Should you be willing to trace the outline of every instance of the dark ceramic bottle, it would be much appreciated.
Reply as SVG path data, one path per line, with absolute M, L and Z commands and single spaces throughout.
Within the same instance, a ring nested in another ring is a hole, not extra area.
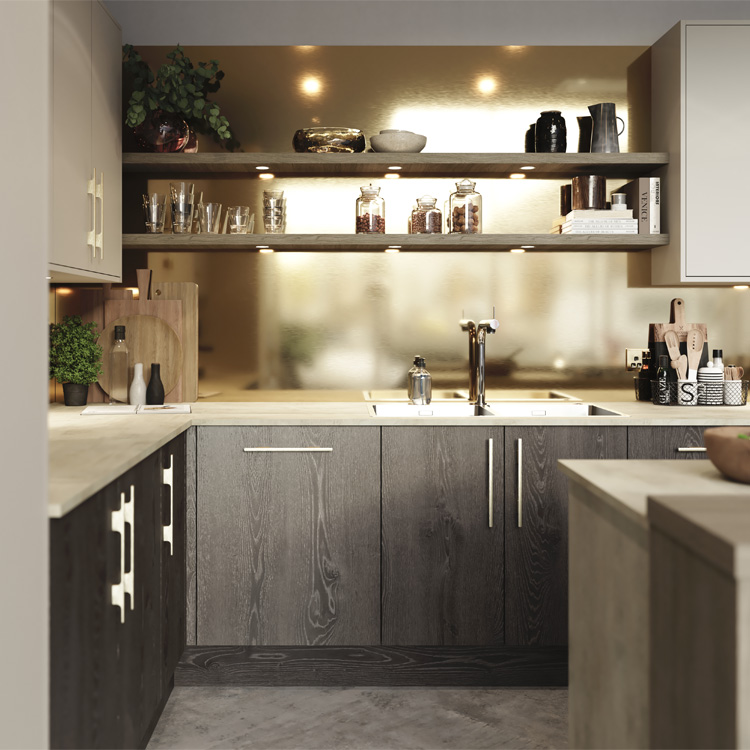
M 556 153 L 554 152 L 562 153 L 566 152 L 567 143 L 566 138 L 566 125 L 560 111 L 552 111 L 543 111 L 537 121 L 535 131 L 535 147 L 537 152 Z
M 164 404 L 164 400 L 165 394 L 163 384 L 160 377 L 160 364 L 156 363 L 151 363 L 151 371 L 150 380 L 146 390 L 146 405 L 160 405 Z

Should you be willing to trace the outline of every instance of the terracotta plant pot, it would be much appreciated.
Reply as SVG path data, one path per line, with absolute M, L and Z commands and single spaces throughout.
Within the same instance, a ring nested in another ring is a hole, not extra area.
M 717 469 L 728 478 L 739 482 L 750 483 L 750 426 L 744 427 L 732 427 L 728 426 L 708 429 L 704 433 L 704 440 L 708 457 Z M 738 437 L 740 435 L 748 436 L 746 438 Z
M 83 385 L 72 383 L 63 383 L 64 404 L 67 406 L 85 406 L 87 402 L 88 389 L 88 385 Z

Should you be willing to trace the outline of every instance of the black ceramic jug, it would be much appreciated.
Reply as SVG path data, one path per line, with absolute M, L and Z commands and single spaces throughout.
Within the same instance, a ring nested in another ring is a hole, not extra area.
M 566 123 L 559 111 L 543 111 L 537 121 L 535 131 L 535 148 L 536 152 L 543 152 L 552 153 L 557 152 L 561 153 L 566 152 L 567 143 L 566 140 Z
M 615 115 L 615 103 L 600 103 L 588 107 L 592 117 L 591 153 L 619 153 L 619 144 L 618 137 L 624 130 L 624 121 Z M 623 124 L 623 128 L 618 133 L 617 124 L 617 119 Z

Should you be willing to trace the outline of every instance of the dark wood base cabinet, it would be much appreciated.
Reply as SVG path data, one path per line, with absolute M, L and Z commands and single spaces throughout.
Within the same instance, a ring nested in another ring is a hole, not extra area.
M 144 748 L 171 688 L 175 666 L 185 646 L 184 592 L 185 556 L 184 439 L 180 436 L 62 518 L 50 521 L 50 585 L 50 745 L 54 748 Z

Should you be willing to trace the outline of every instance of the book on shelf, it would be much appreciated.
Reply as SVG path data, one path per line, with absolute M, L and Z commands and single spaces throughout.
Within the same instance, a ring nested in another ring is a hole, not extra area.
M 562 226 L 563 231 L 570 228 L 581 229 L 611 229 L 615 230 L 630 229 L 638 230 L 638 222 L 634 219 L 627 219 L 619 221 L 588 221 L 576 220 L 565 222 Z
M 570 211 L 565 217 L 566 220 L 576 220 L 581 219 L 585 220 L 594 219 L 633 219 L 633 212 L 631 208 L 619 210 L 611 209 L 578 209 Z
M 620 235 L 624 234 L 631 235 L 638 235 L 638 229 L 619 229 L 615 228 L 607 229 L 601 229 L 593 228 L 595 229 L 583 228 L 563 228 L 561 234 L 605 234 Z
M 660 214 L 661 194 L 660 177 L 640 177 L 623 186 L 619 191 L 626 193 L 629 206 L 633 207 L 635 217 L 638 221 L 639 234 L 659 234 L 661 230 Z
M 560 234 L 562 229 L 561 225 L 557 225 L 552 227 L 549 231 L 550 234 Z

